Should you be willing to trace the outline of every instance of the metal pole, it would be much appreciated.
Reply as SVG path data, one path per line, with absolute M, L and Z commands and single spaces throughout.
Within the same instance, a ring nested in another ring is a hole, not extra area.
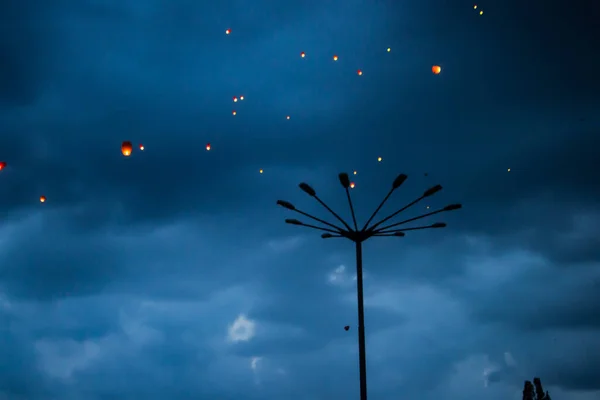
M 361 241 L 356 241 L 356 260 L 357 290 L 358 312 L 358 324 L 359 346 L 359 359 L 360 381 L 360 400 L 367 400 L 367 390 L 366 367 L 366 356 L 365 333 L 364 319 L 363 288 L 362 259 L 362 245 Z

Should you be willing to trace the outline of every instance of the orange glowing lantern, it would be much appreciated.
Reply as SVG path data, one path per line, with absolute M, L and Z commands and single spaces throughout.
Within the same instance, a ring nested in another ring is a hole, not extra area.
M 353 182 L 350 183 L 350 187 L 351 189 L 355 188 L 355 183 Z
M 1 161 L 0 164 L 0 171 L 5 168 L 7 164 L 5 163 L 7 162 Z
M 233 102 L 237 102 L 238 100 L 238 98 L 234 96 L 233 98 Z
M 300 55 L 303 59 L 305 56 L 305 52 L 301 52 Z
M 441 71 L 441 67 L 438 65 L 434 65 L 433 67 L 432 65 L 432 70 L 433 74 L 437 74 L 436 75 L 440 73 Z
M 231 31 L 230 29 L 226 29 L 225 33 L 228 35 L 232 32 Z
M 334 61 L 337 61 L 338 60 L 338 56 L 336 55 L 334 55 L 333 58 Z
M 207 143 L 206 148 L 207 151 L 210 151 L 211 150 L 211 146 L 210 143 Z
M 46 201 L 46 197 L 42 195 L 43 196 L 40 196 L 39 200 L 42 204 L 43 203 Z
M 358 69 L 360 70 L 357 70 L 357 73 L 360 77 L 363 73 L 362 70 Z
M 125 156 L 130 156 L 132 152 L 133 148 L 132 143 L 128 141 L 124 141 L 122 144 L 121 149 L 122 154 Z
M 238 113 L 235 111 L 236 110 L 232 111 L 232 115 L 234 116 Z

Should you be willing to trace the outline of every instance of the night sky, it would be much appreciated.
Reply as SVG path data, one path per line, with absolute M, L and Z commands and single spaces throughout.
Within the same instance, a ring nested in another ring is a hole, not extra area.
M 349 218 L 348 204 L 336 174 L 348 171 L 357 186 L 351 191 L 360 221 L 365 222 L 400 172 L 409 178 L 379 214 L 383 218 L 439 182 L 445 189 L 402 214 L 407 218 L 453 203 L 463 203 L 463 209 L 430 217 L 424 223 L 447 222 L 447 228 L 408 232 L 405 238 L 372 238 L 363 245 L 369 399 L 376 400 L 419 399 L 520 399 L 524 381 L 538 375 L 555 400 L 600 399 L 600 3 L 594 0 L 554 1 L 485 0 L 477 5 L 463 0 L 288 0 L 228 0 L 5 0 L 0 3 L 0 161 L 7 163 L 0 173 L 0 400 L 281 400 L 338 400 L 359 399 L 355 265 L 353 243 L 342 239 L 321 240 L 320 232 L 283 223 L 286 218 L 307 219 L 275 205 L 278 199 L 288 200 L 300 209 L 335 222 L 322 207 L 297 187 L 307 181 L 330 206 Z M 132 141 L 135 150 L 129 158 L 121 154 L 121 142 Z

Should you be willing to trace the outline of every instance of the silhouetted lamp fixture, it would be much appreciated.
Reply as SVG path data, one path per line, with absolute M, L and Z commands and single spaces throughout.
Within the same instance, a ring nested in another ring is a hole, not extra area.
M 407 175 L 401 174 L 395 178 L 389 191 L 362 228 L 359 231 L 350 192 L 351 183 L 347 173 L 340 173 L 338 176 L 340 184 L 344 188 L 349 205 L 354 229 L 316 195 L 316 191 L 306 183 L 299 183 L 300 189 L 312 197 L 336 218 L 344 227 L 338 226 L 299 210 L 289 202 L 281 200 L 276 201 L 278 205 L 325 225 L 326 227 L 307 224 L 295 219 L 285 219 L 286 224 L 299 225 L 326 232 L 321 235 L 322 239 L 339 238 L 346 238 L 355 243 L 356 256 L 358 315 L 359 364 L 360 370 L 360 400 L 367 400 L 366 369 L 366 360 L 363 293 L 362 257 L 362 242 L 372 237 L 404 237 L 407 231 L 446 227 L 445 223 L 440 222 L 422 226 L 393 229 L 398 226 L 430 216 L 444 212 L 456 210 L 462 208 L 461 204 L 452 204 L 437 210 L 392 224 L 380 227 L 383 224 L 410 207 L 442 190 L 442 185 L 437 185 L 429 188 L 419 197 L 388 216 L 377 222 L 369 225 L 373 219 L 396 189 L 400 187 L 407 179 Z

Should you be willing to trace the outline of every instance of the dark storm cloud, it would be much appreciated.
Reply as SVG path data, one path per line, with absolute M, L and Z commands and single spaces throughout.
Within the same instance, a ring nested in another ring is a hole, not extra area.
M 547 140 L 524 144 L 520 149 L 519 153 L 507 160 L 493 160 L 469 182 L 469 191 L 464 196 L 477 206 L 478 202 L 503 206 L 514 206 L 516 202 L 539 196 L 550 195 L 557 202 L 584 202 L 593 207 L 597 206 L 596 201 L 600 195 L 600 191 L 595 183 L 599 179 L 600 162 L 594 151 L 600 144 L 600 140 L 596 134 L 598 128 L 571 127 L 558 130 L 547 130 L 555 134 L 549 136 Z M 580 125 L 574 120 L 572 125 Z
M 464 210 L 432 219 L 449 222 L 449 228 L 365 245 L 370 391 L 383 399 L 432 397 L 450 381 L 460 388 L 443 395 L 459 399 L 467 386 L 481 395 L 477 378 L 506 351 L 514 352 L 519 364 L 490 375 L 492 385 L 506 390 L 539 373 L 562 388 L 594 389 L 595 363 L 582 355 L 598 346 L 586 332 L 597 330 L 593 262 L 597 260 L 597 196 L 597 128 L 593 49 L 587 21 L 567 30 L 563 20 L 548 17 L 532 4 L 490 8 L 483 20 L 435 2 L 405 4 L 388 2 L 367 6 L 361 2 L 251 4 L 247 2 L 61 2 L 51 5 L 26 2 L 4 10 L 0 50 L 8 56 L 1 72 L 3 112 L 0 116 L 0 159 L 9 163 L 1 175 L 0 204 L 4 217 L 0 247 L 0 289 L 14 305 L 9 318 L 2 314 L 6 347 L 0 373 L 0 395 L 73 400 L 113 397 L 125 399 L 230 398 L 298 398 L 298 391 L 329 399 L 355 397 L 357 387 L 355 301 L 351 244 L 321 241 L 316 232 L 302 232 L 282 222 L 294 216 L 273 204 L 279 197 L 322 217 L 328 213 L 296 188 L 298 182 L 307 180 L 334 209 L 349 213 L 335 173 L 357 169 L 355 197 L 363 223 L 398 171 L 411 177 L 385 208 L 391 212 L 438 182 L 445 190 L 413 209 L 413 215 L 454 202 L 463 202 Z M 227 329 L 242 312 L 256 323 L 256 337 L 236 343 L 227 340 Z M 146 149 L 125 160 L 118 151 L 123 139 L 145 144 Z M 458 364 L 493 352 L 492 361 L 476 361 L 464 377 L 455 377 Z M 560 37 L 579 37 L 565 57 L 557 56 Z M 343 280 L 328 283 L 328 276 L 342 264 L 348 266 Z M 544 261 L 506 257 L 516 251 L 528 251 Z M 246 95 L 233 119 L 231 96 Z M 340 52 L 339 70 L 321 62 Z M 429 67 L 440 62 L 445 72 L 433 79 Z M 251 368 L 251 357 L 265 357 L 256 371 Z M 574 6 L 564 13 L 567 21 L 582 10 Z M 553 357 L 565 359 L 565 374 Z M 44 205 L 37 203 L 41 193 L 49 198 Z
M 42 33 L 48 18 L 53 17 L 53 7 L 46 2 L 32 0 L 21 2 L 1 2 L 0 7 L 0 53 L 3 61 L 0 67 L 0 107 L 8 108 L 32 105 L 36 101 L 40 90 L 49 73 L 52 58 L 51 49 L 55 44 L 53 36 Z
M 30 158 L 12 162 L 15 166 L 26 165 L 29 171 L 15 172 L 13 177 L 16 182 L 37 181 L 41 183 L 18 188 L 13 182 L 11 191 L 29 197 L 49 186 L 54 192 L 52 198 L 59 201 L 77 202 L 93 196 L 94 202 L 84 216 L 109 221 L 110 208 L 122 203 L 125 211 L 119 219 L 126 223 L 150 214 L 154 218 L 166 218 L 173 213 L 181 213 L 195 205 L 199 210 L 204 203 L 216 212 L 212 199 L 220 198 L 219 205 L 231 207 L 233 203 L 223 203 L 223 198 L 233 200 L 240 189 L 249 195 L 261 196 L 256 191 L 235 187 L 243 182 L 254 183 L 247 180 L 241 170 L 248 171 L 284 162 L 304 164 L 310 159 L 328 160 L 327 154 L 337 147 L 338 138 L 308 130 L 301 139 L 282 128 L 255 125 L 255 129 L 235 139 L 226 132 L 234 128 L 215 121 L 208 114 L 215 112 L 212 96 L 190 97 L 185 95 L 180 86 L 165 88 L 150 105 L 148 98 L 131 97 L 134 92 L 139 93 L 146 80 L 135 83 L 123 76 L 106 82 L 109 88 L 133 86 L 123 98 L 115 97 L 119 91 L 94 87 L 77 89 L 79 95 L 85 91 L 89 95 L 82 99 L 65 98 L 64 110 L 58 113 L 59 118 L 53 125 L 64 136 L 64 142 L 51 144 L 36 134 L 35 141 L 43 143 L 35 147 L 48 147 L 46 151 L 29 149 Z M 550 174 L 556 181 L 544 183 L 539 179 L 545 163 L 535 162 L 538 172 L 520 177 L 531 189 L 547 185 L 558 191 L 554 185 L 572 182 L 589 185 L 585 173 L 575 173 L 576 179 L 568 180 L 568 172 L 578 172 L 574 163 L 568 164 L 569 152 L 563 152 L 565 163 L 573 167 L 560 175 Z M 121 141 L 134 136 L 149 149 L 143 161 L 137 160 L 125 169 L 115 149 Z M 14 157 L 22 157 L 33 133 L 42 127 L 32 124 L 16 128 L 15 137 L 20 137 L 23 143 L 15 147 Z M 466 192 L 462 196 L 472 203 L 479 202 L 476 194 L 483 193 L 504 204 L 493 190 L 485 190 L 479 179 L 473 179 L 465 189 L 479 188 L 477 193 Z M 197 155 L 209 140 L 218 149 L 227 147 L 227 156 L 217 160 Z M 80 122 L 61 123 L 60 114 L 64 117 L 75 101 L 86 106 L 79 114 Z M 362 152 L 372 145 L 366 139 L 369 131 L 352 139 L 359 147 L 349 146 L 349 160 L 359 148 Z M 353 123 L 357 129 L 380 117 L 377 111 Z M 455 168 L 474 170 L 474 165 L 457 165 L 457 160 L 440 157 L 439 164 L 452 163 Z M 181 65 L 172 59 L 154 73 Z M 82 78 L 91 69 L 98 68 L 96 62 L 77 72 Z M 183 24 L 171 27 L 180 31 L 193 30 L 195 26 Z M 92 101 L 102 103 L 102 108 L 91 113 Z M 91 55 L 92 48 L 77 48 L 79 53 Z M 335 123 L 337 130 L 346 131 L 344 122 Z M 418 139 L 410 146 L 419 153 L 420 144 Z M 526 153 L 538 152 L 538 145 L 527 148 Z M 138 12 L 148 18 L 144 11 L 132 9 L 123 15 Z M 97 36 L 97 31 L 88 27 L 86 33 Z M 496 182 L 502 193 L 512 192 Z M 158 40 L 153 46 L 159 48 L 167 46 Z M 87 79 L 76 83 L 88 85 L 94 81 Z M 43 130 L 48 130 L 48 120 L 42 120 Z M 89 138 L 84 145 L 80 140 L 83 134 Z M 523 163 L 529 164 L 529 156 L 525 153 Z M 409 126 L 417 121 L 408 119 L 405 123 Z M 287 132 L 277 135 L 276 130 L 283 129 Z M 594 171 L 593 165 L 583 171 Z M 22 202 L 17 196 L 11 201 Z M 462 136 L 457 136 L 456 141 L 463 141 Z M 117 77 L 127 71 L 119 70 Z M 150 69 L 157 69 L 154 61 Z M 484 181 L 491 182 L 489 174 Z M 182 56 L 184 52 L 173 50 Z M 247 152 L 251 145 L 255 150 Z
M 0 299 L 2 303 L 0 310 L 0 322 L 3 326 L 0 330 L 0 338 L 3 344 L 0 348 L 0 398 L 13 399 L 25 399 L 33 397 L 41 397 L 48 394 L 47 390 L 51 387 L 43 375 L 35 366 L 36 360 L 35 352 L 31 344 L 31 337 L 27 328 L 19 324 L 19 320 L 4 299 Z
M 286 275 L 290 281 L 294 281 L 298 285 L 290 286 L 285 293 L 262 291 L 262 295 L 270 301 L 253 308 L 252 316 L 263 323 L 294 327 L 303 327 L 302 333 L 291 332 L 282 337 L 272 338 L 269 334 L 257 335 L 256 339 L 246 344 L 239 345 L 236 351 L 247 356 L 258 354 L 266 356 L 293 354 L 310 352 L 319 350 L 334 342 L 352 346 L 356 329 L 356 301 L 341 301 L 340 296 L 355 297 L 355 281 L 351 280 L 352 272 L 346 277 L 347 281 L 340 285 L 327 283 L 326 276 L 331 273 L 331 268 L 310 272 L 322 272 L 309 275 L 304 271 L 308 270 L 300 264 L 291 263 L 286 267 L 290 269 Z M 405 322 L 403 317 L 387 310 L 376 309 L 369 312 L 369 323 L 381 330 L 400 325 Z M 345 331 L 344 326 L 349 326 L 349 330 Z M 311 262 L 318 262 L 318 260 L 305 260 Z M 274 279 L 271 274 L 267 279 Z
M 459 221 L 459 229 L 495 236 L 499 247 L 510 245 L 526 246 L 551 257 L 556 263 L 585 262 L 598 260 L 600 230 L 593 222 L 600 211 L 598 200 L 600 193 L 595 182 L 599 181 L 600 162 L 593 149 L 599 146 L 600 142 L 592 130 L 579 130 L 563 135 L 561 140 L 552 139 L 522 148 L 520 153 L 506 161 L 494 160 L 483 166 L 459 187 L 464 191 L 460 197 L 469 213 Z
M 236 74 L 223 71 L 220 66 L 213 72 L 190 76 L 194 66 L 207 70 L 186 47 L 173 49 L 163 36 L 152 44 L 150 53 L 129 53 L 127 48 L 137 43 L 120 41 L 107 35 L 131 36 L 132 26 L 124 25 L 106 29 L 94 28 L 110 21 L 94 19 L 82 28 L 84 35 L 63 35 L 61 72 L 51 78 L 61 91 L 43 98 L 36 104 L 5 117 L 6 128 L 13 134 L 3 139 L 1 147 L 7 151 L 7 161 L 14 173 L 5 181 L 12 197 L 3 199 L 5 208 L 19 207 L 43 192 L 49 199 L 49 204 L 81 205 L 80 223 L 94 226 L 102 221 L 121 221 L 125 224 L 141 219 L 162 219 L 192 208 L 205 208 L 217 211 L 214 206 L 233 207 L 237 192 L 243 192 L 259 201 L 266 200 L 249 180 L 250 172 L 262 168 L 275 170 L 281 165 L 304 165 L 318 155 L 324 160 L 338 140 L 330 135 L 315 146 L 315 140 L 322 132 L 309 132 L 298 141 L 301 127 L 289 128 L 281 114 L 279 123 L 268 125 L 254 121 L 246 122 L 243 116 L 225 123 L 216 119 L 216 113 L 226 118 L 231 106 L 215 102 L 214 72 L 223 83 Z M 123 139 L 143 143 L 149 149 L 143 159 L 123 161 L 116 150 Z M 56 20 L 64 28 L 74 28 L 72 21 L 92 18 L 72 10 Z M 97 36 L 103 31 L 102 40 L 114 47 L 105 52 L 79 41 Z M 187 36 L 198 27 L 184 24 L 170 27 Z M 221 156 L 207 158 L 202 149 L 208 141 Z M 165 27 L 149 25 L 137 28 L 146 32 L 156 29 L 163 35 Z M 264 99 L 258 97 L 255 102 L 271 105 L 280 98 Z M 155 52 L 162 48 L 177 56 L 167 58 Z M 222 99 L 230 102 L 230 94 L 243 89 L 239 84 Z M 197 80 L 185 82 L 181 79 L 181 68 L 185 68 L 184 75 Z M 243 134 L 234 138 L 232 130 L 244 129 Z M 60 132 L 61 141 L 52 140 L 54 132 Z M 203 55 L 201 40 L 195 53 Z M 77 56 L 80 63 L 74 64 L 68 60 Z M 134 71 L 139 67 L 147 71 L 140 75 Z M 106 52 L 116 57 L 102 58 Z M 256 89 L 248 89 L 250 99 Z M 248 114 L 254 113 L 251 101 Z M 128 66 L 132 59 L 139 64 Z M 146 21 L 150 16 L 141 11 Z M 304 14 L 292 9 L 291 14 Z M 146 93 L 153 87 L 155 93 Z
M 40 232 L 34 236 L 35 227 L 29 229 L 25 238 L 17 233 L 12 235 L 8 250 L 3 252 L 2 258 L 4 262 L 0 277 L 3 286 L 11 296 L 33 296 L 39 299 L 47 300 L 58 297 L 73 296 L 98 292 L 109 282 L 114 279 L 120 263 L 119 258 L 119 249 L 98 246 L 94 237 L 78 237 L 44 224 Z
M 239 236 L 239 223 L 232 227 L 211 219 L 202 219 L 200 233 L 197 226 L 173 226 L 154 229 L 152 233 L 144 233 L 144 229 L 105 229 L 93 234 L 88 233 L 89 225 L 85 230 L 72 232 L 68 224 L 64 225 L 65 211 L 49 214 L 28 220 L 20 230 L 10 225 L 3 233 L 10 237 L 5 243 L 6 248 L 0 257 L 3 267 L 1 272 L 2 282 L 0 286 L 11 296 L 44 300 L 91 295 L 103 292 L 136 294 L 161 298 L 204 298 L 223 285 L 249 280 L 253 281 L 269 275 L 269 268 L 260 264 L 269 257 L 263 242 L 240 236 L 229 245 L 223 243 L 223 238 Z M 242 260 L 235 258 L 243 254 Z
M 496 379 L 506 380 L 525 379 L 532 373 L 544 376 L 548 383 L 570 389 L 584 390 L 597 389 L 597 376 L 588 372 L 596 370 L 598 342 L 593 336 L 598 329 L 597 315 L 598 311 L 597 284 L 600 271 L 597 263 L 580 265 L 564 264 L 559 268 L 536 253 L 505 249 L 504 253 L 480 250 L 480 254 L 488 254 L 488 258 L 472 254 L 461 277 L 454 277 L 438 284 L 447 293 L 452 293 L 453 297 L 461 299 L 474 325 L 488 327 L 490 331 L 488 339 L 483 338 L 473 347 L 492 354 L 500 354 L 506 351 L 512 352 L 517 360 L 518 374 L 514 371 L 507 375 L 503 368 L 494 375 Z M 572 374 L 580 377 L 581 381 L 576 383 L 560 373 L 568 364 Z M 492 247 L 480 242 L 478 248 L 483 249 Z
M 497 285 L 494 290 L 488 295 L 486 300 L 471 303 L 479 317 L 485 320 L 506 323 L 523 330 L 545 330 L 554 328 L 563 329 L 569 328 L 576 329 L 593 329 L 599 327 L 598 310 L 599 299 L 598 290 L 598 284 L 600 277 L 600 271 L 597 265 L 592 264 L 584 265 L 577 269 L 571 267 L 558 270 L 552 267 L 532 270 L 525 264 L 525 270 L 518 279 L 506 281 Z M 502 302 L 501 298 L 508 295 L 512 298 L 510 302 Z M 557 289 L 556 282 L 561 282 L 559 291 Z

